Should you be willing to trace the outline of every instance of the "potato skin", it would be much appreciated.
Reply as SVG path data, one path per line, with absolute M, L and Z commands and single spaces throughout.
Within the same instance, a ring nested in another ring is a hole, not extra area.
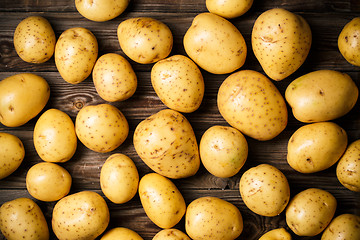
M 360 217 L 356 215 L 352 214 L 342 214 L 333 219 L 328 226 L 324 231 L 322 235 L 321 240 L 335 240 L 360 239 L 360 228 L 359 230 L 360 222 Z
M 251 7 L 253 3 L 253 0 L 206 0 L 206 6 L 209 12 L 213 13 L 228 19 L 235 18 L 240 16 L 246 13 Z
M 130 1 L 131 0 L 91 0 L 93 1 L 85 0 L 75 0 L 75 5 L 78 12 L 84 17 L 88 19 L 93 21 L 102 22 L 110 20 L 117 17 L 118 16 L 125 11 Z
M 134 240 L 143 240 L 143 239 L 139 234 L 132 230 L 127 228 L 121 227 L 117 227 L 112 229 L 111 229 L 106 232 L 105 233 L 101 238 L 100 240 L 125 240 L 129 239 Z
M 186 234 L 179 230 L 174 228 L 170 229 L 164 229 L 158 232 L 152 239 L 153 240 L 191 240 Z
M 340 33 L 338 37 L 338 47 L 340 52 L 345 59 L 351 64 L 356 66 L 360 66 L 360 17 L 356 17 L 346 24 Z
M 1 145 L 0 152 L 1 165 L 0 172 L 0 180 L 8 176 L 14 172 L 21 164 L 25 156 L 25 150 L 22 141 L 16 136 L 15 135 L 3 132 L 0 132 L 0 147 Z
M 277 228 L 279 229 L 274 229 L 267 232 L 260 237 L 259 240 L 291 240 L 291 234 L 288 232 L 283 228 Z

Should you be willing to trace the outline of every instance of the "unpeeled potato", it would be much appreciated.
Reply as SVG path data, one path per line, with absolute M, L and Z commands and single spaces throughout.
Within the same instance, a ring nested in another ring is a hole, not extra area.
M 338 37 L 338 47 L 340 52 L 343 56 L 349 63 L 354 65 L 356 66 L 360 66 L 360 17 L 355 17 L 349 22 L 344 26 Z

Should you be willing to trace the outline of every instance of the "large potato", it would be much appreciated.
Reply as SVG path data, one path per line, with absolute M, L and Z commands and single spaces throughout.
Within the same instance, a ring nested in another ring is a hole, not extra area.
M 246 13 L 251 7 L 253 3 L 253 0 L 206 0 L 206 6 L 209 12 L 216 14 L 225 18 L 235 18 L 240 16 Z
M 172 229 L 164 229 L 158 232 L 152 239 L 153 240 L 190 240 L 190 239 L 186 234 L 179 230 L 174 228 Z
M 118 16 L 125 11 L 130 1 L 131 0 L 90 0 L 92 1 L 86 0 L 75 0 L 75 5 L 78 12 L 83 16 L 88 19 L 93 21 L 102 22 L 110 20 Z
M 22 141 L 16 136 L 12 134 L 1 132 L 0 133 L 0 157 L 1 161 L 0 174 L 0 180 L 8 176 L 14 172 L 21 164 L 25 156 L 25 150 Z
M 312 41 L 312 36 L 310 27 L 304 18 L 300 16 L 281 8 L 275 8 L 266 11 L 259 16 L 254 23 L 251 38 L 253 51 L 264 71 L 270 78 L 277 81 L 282 80 L 296 71 L 304 62 L 309 52 Z
M 232 74 L 224 80 L 219 89 L 217 97 L 217 103 L 220 113 L 231 126 L 236 128 L 246 135 L 258 140 L 263 141 L 273 139 L 283 131 L 286 127 L 288 118 L 287 107 L 284 98 L 273 83 L 265 76 L 258 72 L 250 70 L 243 70 Z
M 50 96 L 50 88 L 46 80 L 40 76 L 30 73 L 22 73 L 13 75 L 4 79 L 0 83 L 0 122 L 7 127 L 17 127 L 23 125 L 40 113 L 47 103 Z
M 267 232 L 260 237 L 259 240 L 291 240 L 291 234 L 288 232 L 283 228 L 277 228 L 279 229 L 274 229 Z
M 191 25 L 184 35 L 183 42 L 186 53 L 192 60 L 202 68 L 211 73 L 218 74 L 224 74 L 233 72 L 244 65 L 247 54 L 247 49 L 245 41 L 239 30 L 230 22 L 224 18 L 212 13 L 199 13 L 193 20 Z
M 340 33 L 338 37 L 338 47 L 340 52 L 343 56 L 349 63 L 354 65 L 356 66 L 360 66 L 360 17 L 356 17 L 346 24 Z
M 341 240 L 360 239 L 360 217 L 356 215 L 352 214 L 342 214 L 333 219 L 328 226 L 324 231 L 322 235 L 321 240 Z
M 105 233 L 101 238 L 100 240 L 130 240 L 143 240 L 143 239 L 139 234 L 132 230 L 127 228 L 121 227 L 117 227 L 112 229 L 111 229 L 106 232 Z

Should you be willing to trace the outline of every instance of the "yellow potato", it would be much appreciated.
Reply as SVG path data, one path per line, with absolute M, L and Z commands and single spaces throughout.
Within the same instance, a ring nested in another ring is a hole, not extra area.
M 231 126 L 239 130 L 244 134 L 255 139 L 262 141 L 273 139 L 283 131 L 286 127 L 288 118 L 287 107 L 284 98 L 273 83 L 265 76 L 258 72 L 250 70 L 243 70 L 232 74 L 226 78 L 219 88 L 217 99 L 217 103 L 220 113 Z
M 34 240 L 49 240 L 49 229 L 46 220 L 42 211 L 38 205 L 32 200 L 28 198 L 18 198 L 4 203 L 3 204 L 0 209 L 0 229 L 4 237 L 8 240 L 17 240 L 21 239 Z
M 91 74 L 92 70 L 97 58 L 98 54 L 98 45 L 97 40 L 93 33 L 87 29 L 80 27 L 74 27 L 76 28 L 71 28 L 63 32 L 60 36 L 55 46 L 55 53 L 54 57 L 56 66 L 62 78 L 67 82 L 73 84 L 77 84 L 83 81 Z
M 35 148 L 38 154 L 42 160 L 49 162 L 65 162 L 71 159 L 75 152 L 77 147 L 77 138 L 73 121 L 67 114 L 57 109 L 49 109 L 40 116 L 35 125 L 33 135 L 33 139 Z
M 0 132 L 0 157 L 1 161 L 0 168 L 0 180 L 8 176 L 14 172 L 21 164 L 25 156 L 25 150 L 22 141 L 16 136 L 8 133 Z
M 124 21 L 119 24 L 117 31 L 118 38 L 120 46 L 123 51 L 129 58 L 138 63 L 145 64 L 155 63 L 156 62 L 167 57 L 171 52 L 173 44 L 173 36 L 171 31 L 167 25 L 160 21 L 149 17 L 139 17 L 137 18 L 131 18 Z
M 252 168 L 251 168 L 244 173 L 241 178 L 239 184 L 239 188 L 241 196 L 246 206 L 252 211 L 260 215 L 271 217 L 278 215 L 284 210 L 288 203 L 290 198 L 290 188 L 286 176 L 278 169 L 268 164 L 261 164 Z
M 325 229 L 332 219 L 336 210 L 337 202 L 334 196 L 330 193 L 324 190 L 315 188 L 309 188 L 295 195 L 291 200 L 286 210 L 286 222 L 289 227 L 296 235 L 301 236 L 314 236 L 320 233 Z
M 136 166 L 132 160 L 127 156 L 123 154 L 117 153 L 108 157 L 101 169 L 100 176 L 100 183 L 101 189 L 104 194 L 108 199 L 114 203 L 119 204 L 127 202 L 132 199 L 137 192 L 138 188 L 139 180 L 139 175 Z
M 279 229 L 274 229 L 267 232 L 260 237 L 259 240 L 291 240 L 291 234 L 287 232 L 284 228 L 277 228 Z
M 304 75 L 291 82 L 288 86 L 285 93 L 285 97 L 291 108 L 296 119 L 303 122 L 316 122 L 327 121 L 335 119 L 345 115 L 353 108 L 357 101 L 359 93 L 356 85 L 349 75 L 337 71 L 329 70 L 319 70 Z
M 14 46 L 17 53 L 21 59 L 27 62 L 32 63 L 42 63 L 48 61 L 52 56 L 54 54 L 56 39 L 54 31 L 48 20 L 43 17 L 39 16 L 31 16 L 22 20 L 18 25 L 15 30 L 14 35 Z
M 324 231 L 322 235 L 321 240 L 335 240 L 360 239 L 360 228 L 359 230 L 360 222 L 360 217 L 356 215 L 352 214 L 342 214 L 333 219 L 328 226 Z
M 37 75 L 30 73 L 22 73 L 13 75 L 4 79 L 0 83 L 0 122 L 7 127 L 17 127 L 23 125 L 40 113 L 47 103 L 50 96 L 50 87 L 45 79 Z
M 186 118 L 178 112 L 168 109 L 164 109 L 152 115 L 141 122 L 137 126 L 134 133 L 133 140 L 134 146 L 137 153 L 144 162 L 148 166 L 154 171 L 169 178 L 183 178 L 195 175 L 200 166 L 200 160 L 197 141 L 192 127 Z
M 26 177 L 26 186 L 28 191 L 30 195 L 39 200 L 49 202 L 56 201 L 66 196 L 69 192 L 71 187 L 72 181 L 71 175 L 69 173 L 66 169 L 54 163 L 46 162 L 42 162 L 34 165 L 28 170 Z
M 301 173 L 312 173 L 324 170 L 335 164 L 340 158 L 345 151 L 347 146 L 347 135 L 344 129 L 335 123 L 329 122 L 319 122 L 305 125 L 296 130 L 290 138 L 288 142 L 287 161 L 292 168 Z
M 112 102 L 119 101 L 123 101 L 131 97 L 135 93 L 137 86 L 137 77 L 131 65 L 125 58 L 118 54 L 113 53 L 109 53 L 100 57 L 96 62 L 93 71 L 93 81 L 97 92 L 101 98 L 107 101 Z
M 207 71 L 214 74 L 224 74 L 233 72 L 244 65 L 247 54 L 247 49 L 245 41 L 239 30 L 230 22 L 224 18 L 212 13 L 199 13 L 193 20 L 191 25 L 184 35 L 183 42 L 186 53 L 192 60 L 202 68 Z
M 312 35 L 310 27 L 304 18 L 300 16 L 281 8 L 276 8 L 265 11 L 254 22 L 251 38 L 253 51 L 264 71 L 270 78 L 277 81 L 282 80 L 296 71 L 304 62 L 309 52 L 312 41 Z
M 151 83 L 156 93 L 164 104 L 171 109 L 181 112 L 188 113 L 193 112 L 198 109 L 203 99 L 205 87 L 203 77 L 201 71 L 193 61 L 187 57 L 182 55 L 176 55 L 159 61 L 152 67 L 151 74 Z
M 105 233 L 101 238 L 100 240 L 130 240 L 143 240 L 143 239 L 139 234 L 132 230 L 127 228 L 121 227 L 117 227 L 112 229 L 111 229 L 106 232 Z
M 164 229 L 158 232 L 152 239 L 153 240 L 191 240 L 186 234 L 179 230 L 174 228 L 172 229 Z
M 75 5 L 78 12 L 84 17 L 88 19 L 93 21 L 102 22 L 110 20 L 118 16 L 125 11 L 130 1 L 131 0 L 79 0 L 75 0 Z
M 229 19 L 238 17 L 246 13 L 251 7 L 253 3 L 253 0 L 206 0 L 206 6 L 209 12 L 216 14 L 225 18 L 229 18 Z
M 129 132 L 129 126 L 125 117 L 119 109 L 114 106 L 104 103 L 106 104 L 91 105 L 85 106 L 79 111 L 75 121 L 75 130 L 79 140 L 88 148 L 94 151 L 103 153 L 112 151 L 121 145 L 127 137 Z
M 204 166 L 209 172 L 215 176 L 224 178 L 231 177 L 238 173 L 244 164 L 247 158 L 248 154 L 248 145 L 246 139 L 241 132 L 236 129 L 231 127 L 223 126 L 216 125 L 211 127 L 205 131 L 201 138 L 199 146 L 200 159 Z
M 360 17 L 356 17 L 346 24 L 340 33 L 338 39 L 338 47 L 340 52 L 345 59 L 351 64 L 356 66 L 360 66 Z
M 63 240 L 94 239 L 104 232 L 109 224 L 110 216 L 108 207 L 104 199 L 100 195 L 95 192 L 89 191 L 84 191 L 69 195 L 63 198 L 56 203 L 53 210 L 52 223 L 52 229 L 59 240 Z
M 158 226 L 162 228 L 171 228 L 177 224 L 181 220 L 185 213 L 186 209 L 186 205 L 183 197 L 181 193 L 173 182 L 167 178 L 159 174 L 155 173 L 149 173 L 141 178 L 139 185 L 139 194 L 142 205 L 146 214 L 150 219 L 154 223 Z
M 216 239 L 227 240 L 234 240 L 240 235 L 243 229 L 243 221 L 242 216 L 238 208 L 231 203 L 216 197 L 203 197 L 196 199 L 189 204 L 185 216 L 185 229 L 190 238 L 194 240 L 212 240 Z

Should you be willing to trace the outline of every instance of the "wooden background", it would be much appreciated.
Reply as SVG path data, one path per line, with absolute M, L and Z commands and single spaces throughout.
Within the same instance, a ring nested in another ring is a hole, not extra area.
M 174 47 L 171 54 L 185 54 L 182 43 L 182 38 L 195 16 L 199 13 L 207 11 L 204 0 L 133 0 L 122 15 L 108 22 L 97 23 L 83 18 L 75 9 L 74 0 L 0 0 L 0 79 L 22 72 L 33 72 L 45 78 L 51 87 L 51 97 L 44 110 L 51 108 L 56 108 L 68 113 L 74 121 L 81 106 L 97 104 L 105 102 L 96 93 L 91 77 L 77 85 L 68 84 L 59 76 L 52 57 L 48 62 L 38 65 L 26 63 L 19 58 L 15 52 L 12 39 L 15 28 L 20 21 L 30 15 L 40 15 L 48 19 L 54 28 L 57 38 L 66 29 L 79 26 L 87 28 L 96 35 L 99 45 L 99 55 L 112 52 L 124 55 L 119 46 L 116 33 L 118 24 L 128 18 L 142 16 L 152 17 L 162 21 L 170 27 L 174 36 Z M 284 213 L 274 217 L 262 217 L 251 212 L 244 204 L 238 191 L 239 179 L 244 171 L 261 163 L 269 163 L 280 169 L 287 177 L 291 187 L 291 196 L 307 188 L 318 187 L 330 192 L 336 197 L 338 204 L 336 214 L 349 213 L 360 215 L 360 195 L 344 188 L 337 180 L 334 166 L 322 172 L 311 174 L 300 174 L 291 169 L 286 161 L 287 142 L 292 133 L 303 124 L 296 120 L 289 110 L 289 122 L 285 130 L 277 137 L 271 141 L 261 142 L 248 138 L 249 154 L 247 161 L 240 173 L 231 178 L 222 179 L 212 176 L 202 166 L 193 178 L 173 180 L 182 193 L 187 204 L 198 197 L 207 196 L 216 196 L 235 204 L 242 213 L 244 221 L 244 230 L 239 239 L 251 240 L 257 239 L 268 230 L 280 227 L 287 228 Z M 281 7 L 302 15 L 308 22 L 313 32 L 313 43 L 307 60 L 297 72 L 281 82 L 274 82 L 282 94 L 290 82 L 303 74 L 320 69 L 331 69 L 348 73 L 360 88 L 360 68 L 350 65 L 340 54 L 337 47 L 337 37 L 344 25 L 355 17 L 360 16 L 360 0 L 255 0 L 249 12 L 242 16 L 231 21 L 244 35 L 248 48 L 248 55 L 245 65 L 240 69 L 250 69 L 263 72 L 251 49 L 250 38 L 252 27 L 255 20 L 262 12 L 275 7 Z M 99 176 L 101 167 L 107 157 L 116 152 L 127 154 L 135 162 L 141 177 L 151 171 L 137 155 L 132 144 L 132 135 L 137 124 L 142 120 L 165 107 L 156 95 L 151 85 L 150 78 L 151 65 L 143 65 L 130 61 L 138 77 L 138 88 L 134 96 L 123 102 L 114 103 L 125 115 L 130 125 L 129 137 L 120 147 L 111 153 L 99 154 L 87 149 L 80 142 L 74 156 L 69 162 L 62 164 L 73 177 L 72 193 L 84 190 L 91 190 L 100 193 Z M 25 179 L 28 168 L 41 161 L 34 149 L 32 138 L 33 130 L 37 117 L 23 126 L 16 128 L 9 128 L 0 124 L 0 131 L 10 133 L 19 137 L 25 145 L 26 157 L 18 170 L 8 177 L 0 181 L 0 204 L 19 197 L 31 197 L 26 190 Z M 204 131 L 214 125 L 227 125 L 217 110 L 216 97 L 218 88 L 227 75 L 214 75 L 203 71 L 205 83 L 205 95 L 201 106 L 196 112 L 185 115 L 192 125 L 199 141 Z M 111 213 L 110 228 L 119 226 L 128 227 L 139 233 L 145 239 L 151 239 L 160 229 L 148 219 L 140 203 L 139 197 L 137 194 L 130 202 L 120 205 L 113 204 L 107 200 Z M 360 125 L 359 102 L 347 116 L 334 121 L 347 130 L 349 143 L 360 138 Z M 52 210 L 55 202 L 48 203 L 36 201 L 43 211 L 51 227 Z M 312 238 L 298 237 L 293 234 L 293 239 L 320 239 L 321 235 Z M 184 231 L 184 219 L 175 227 Z M 52 232 L 51 239 L 56 239 Z

